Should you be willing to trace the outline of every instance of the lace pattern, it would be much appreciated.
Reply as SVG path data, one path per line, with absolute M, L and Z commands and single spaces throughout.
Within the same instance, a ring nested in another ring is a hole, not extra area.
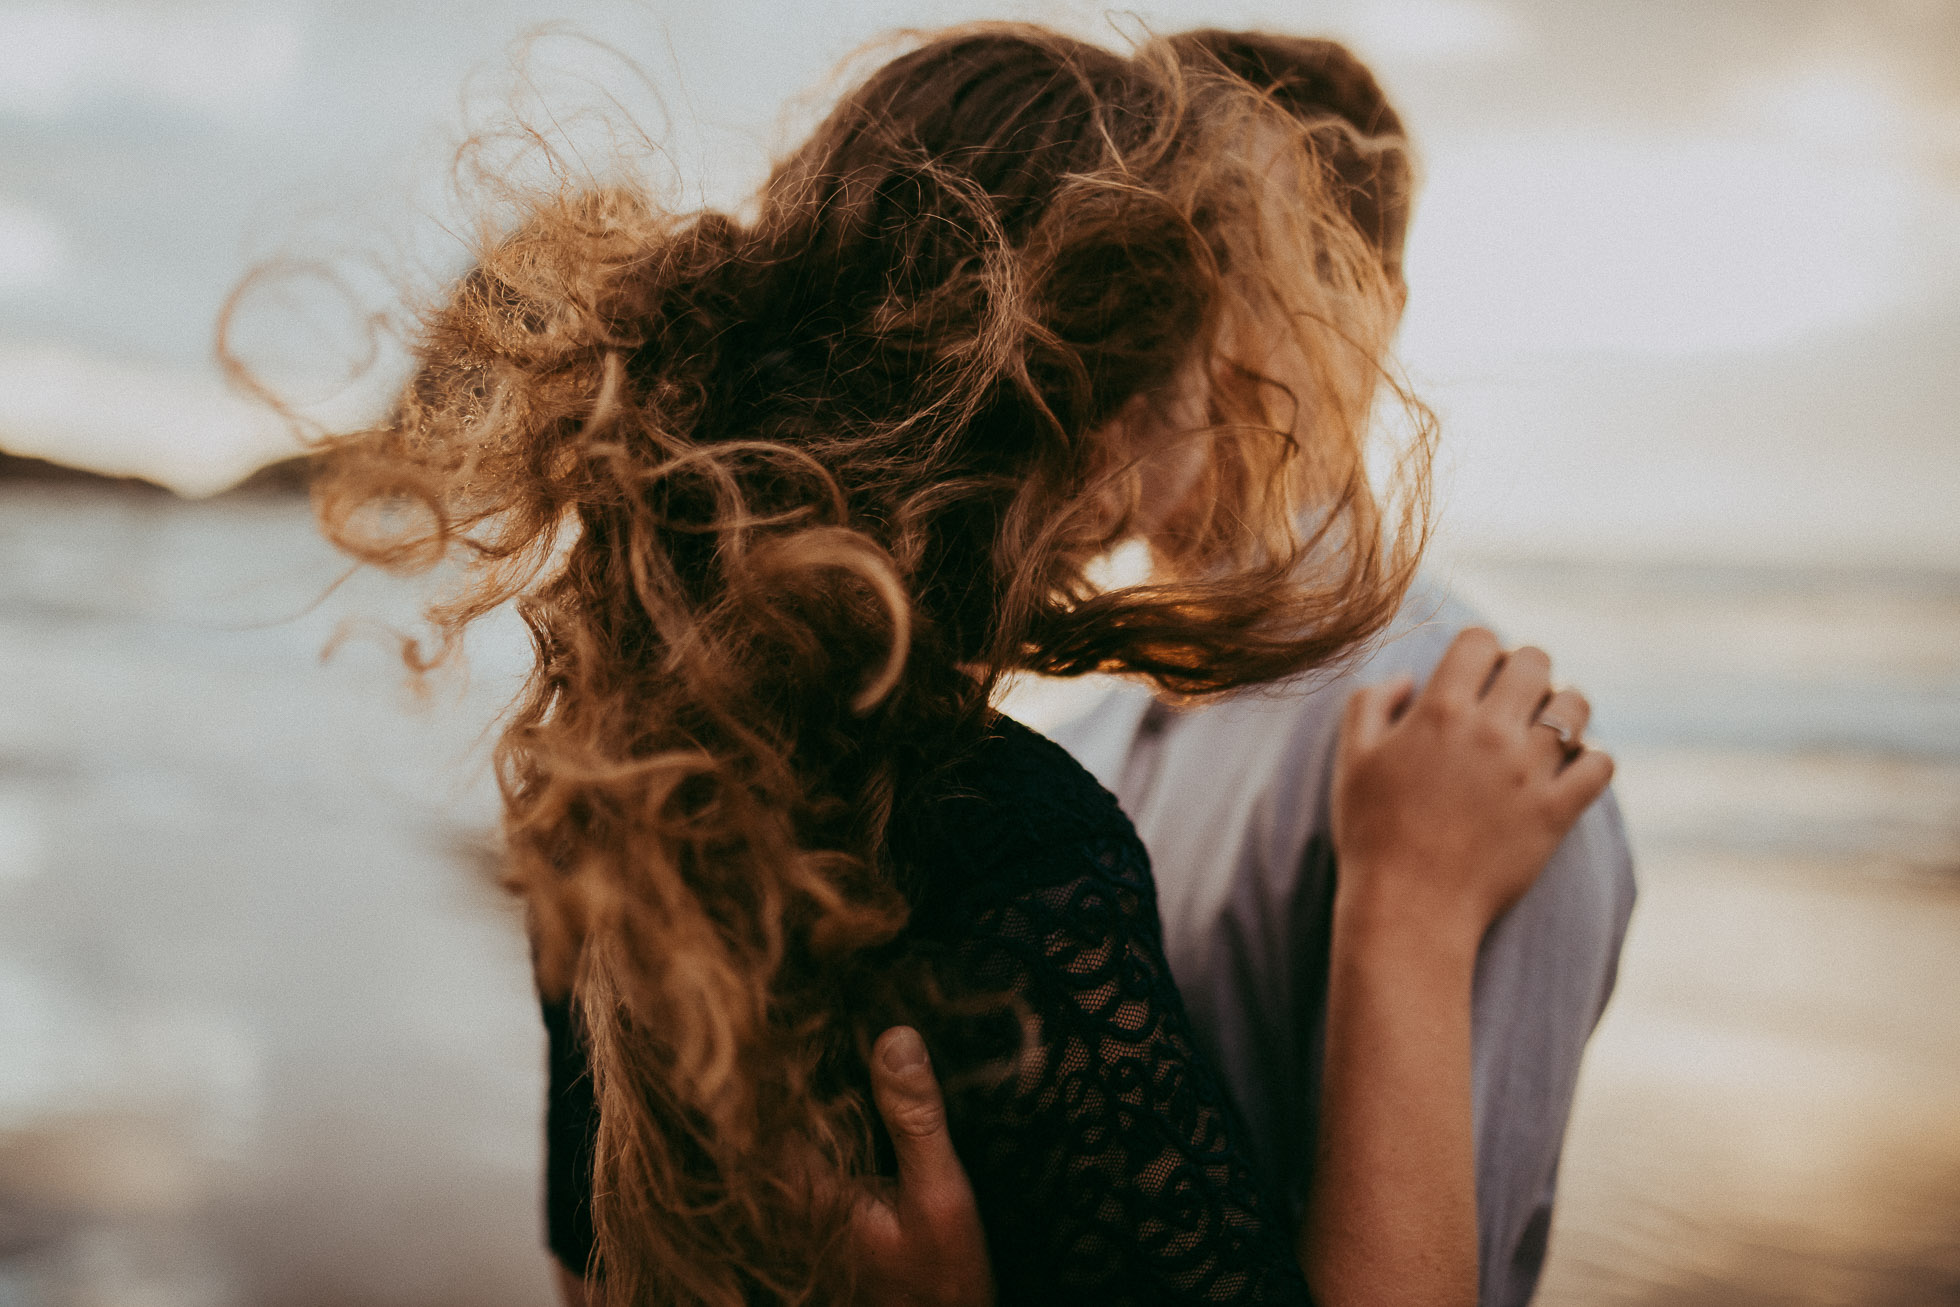
M 1002 722 L 961 776 L 970 788 L 927 807 L 913 827 L 946 862 L 928 877 L 912 929 L 945 944 L 974 984 L 1004 988 L 1016 996 L 1031 1019 L 1030 1037 L 1008 1081 L 949 1102 L 954 1140 L 974 1179 L 1004 1302 L 1297 1304 L 1309 1300 L 1286 1231 L 1242 1152 L 1221 1081 L 1192 1045 L 1186 1013 L 1165 959 L 1147 854 L 1114 800 L 1058 746 L 1013 722 Z

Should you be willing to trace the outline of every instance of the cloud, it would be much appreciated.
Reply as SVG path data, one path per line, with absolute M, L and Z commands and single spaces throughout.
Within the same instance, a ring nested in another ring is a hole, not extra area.
M 1791 140 L 1809 142 L 1821 149 L 1867 157 L 1919 159 L 1935 162 L 1960 163 L 1960 98 L 1911 97 L 1902 78 L 1868 62 L 1827 56 L 1746 80 L 1732 90 L 1725 107 L 1732 120 L 1754 130 Z
M 55 119 L 94 103 L 129 98 L 220 117 L 263 106 L 286 86 L 300 66 L 302 31 L 294 15 L 244 7 L 229 9 L 197 4 L 152 6 L 57 4 L 17 4 L 0 10 L 0 113 Z
M 1586 353 L 1686 356 L 1776 351 L 1937 302 L 1960 284 L 1960 243 L 1946 218 L 1958 198 L 1939 174 L 1873 154 L 1839 155 L 1772 138 L 1612 134 L 1575 129 L 1493 136 L 1434 157 L 1410 246 L 1411 307 L 1406 344 L 1411 355 L 1434 358 Z

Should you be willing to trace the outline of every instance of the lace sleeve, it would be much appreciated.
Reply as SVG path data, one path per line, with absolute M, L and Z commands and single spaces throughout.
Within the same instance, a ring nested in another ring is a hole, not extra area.
M 1011 991 L 1025 1008 L 1029 1037 L 1010 1079 L 952 1104 L 955 1138 L 972 1172 L 1001 1286 L 1001 1302 L 1302 1304 L 1311 1301 L 1287 1229 L 1257 1187 L 1218 1078 L 1194 1051 L 1185 1012 L 1165 961 L 1147 861 L 1134 837 L 1110 836 L 1047 852 L 1072 864 L 1065 875 L 1043 868 L 984 902 L 984 884 L 962 906 L 970 930 L 959 950 L 974 980 Z

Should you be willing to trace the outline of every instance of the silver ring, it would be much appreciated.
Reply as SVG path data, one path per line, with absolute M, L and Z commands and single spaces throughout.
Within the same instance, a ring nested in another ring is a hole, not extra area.
M 1535 720 L 1534 725 L 1545 727 L 1554 731 L 1561 746 L 1571 752 L 1579 747 L 1571 727 L 1545 716 L 1540 716 Z

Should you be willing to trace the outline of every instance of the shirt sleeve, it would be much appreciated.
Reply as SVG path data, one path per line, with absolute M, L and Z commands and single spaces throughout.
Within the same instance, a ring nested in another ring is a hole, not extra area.
M 1302 1304 L 1311 1301 L 1285 1223 L 1256 1180 L 1219 1079 L 1194 1048 L 1185 1011 L 1165 960 L 1147 862 L 1135 839 L 1111 836 L 1058 852 L 1081 869 L 1073 875 L 1036 874 L 991 904 L 969 904 L 963 969 L 978 985 L 1013 994 L 1025 1024 L 1022 1050 L 1004 1081 L 951 1101 L 955 1141 L 971 1170 L 1004 1302 L 1130 1304 Z

